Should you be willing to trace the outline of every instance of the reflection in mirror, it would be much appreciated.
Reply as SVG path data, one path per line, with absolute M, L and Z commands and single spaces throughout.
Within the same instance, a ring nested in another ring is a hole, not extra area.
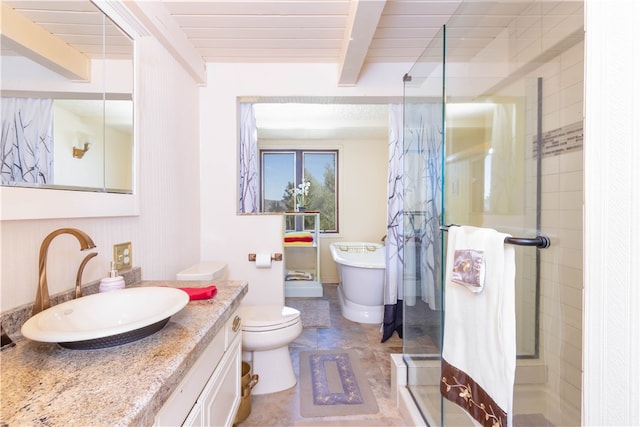
M 61 2 L 24 2 L 2 0 L 2 118 L 1 165 L 2 185 L 126 193 L 133 193 L 133 44 L 131 39 L 89 1 Z M 53 54 L 59 46 L 64 45 L 62 54 Z
M 523 100 L 516 97 L 477 97 L 471 102 L 467 102 L 455 100 L 447 103 L 445 115 L 446 131 L 446 168 L 452 175 L 469 178 L 450 179 L 445 190 L 445 195 L 449 209 L 447 213 L 447 223 L 464 224 L 473 224 L 481 217 L 492 215 L 513 216 L 524 215 L 525 207 L 523 193 L 526 166 L 525 161 L 525 140 L 524 105 Z

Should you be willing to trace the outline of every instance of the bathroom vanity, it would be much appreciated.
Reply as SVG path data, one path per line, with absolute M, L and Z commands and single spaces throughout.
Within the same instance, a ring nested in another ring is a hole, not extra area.
M 154 426 L 232 426 L 239 405 L 241 393 L 239 372 L 241 372 L 241 321 L 238 308 L 226 322 L 222 330 L 218 332 L 166 402 L 156 416 Z
M 24 338 L 15 339 L 16 346 L 0 353 L 0 367 L 2 375 L 2 390 L 0 425 L 134 425 L 138 426 L 165 425 L 232 425 L 240 400 L 241 350 L 241 330 L 238 312 L 241 301 L 247 291 L 247 283 L 242 281 L 216 281 L 218 294 L 211 300 L 192 301 L 178 313 L 172 316 L 168 324 L 158 332 L 141 340 L 120 346 L 96 350 L 69 350 L 54 344 L 34 342 Z M 208 285 L 212 282 L 143 281 L 135 286 L 195 287 Z

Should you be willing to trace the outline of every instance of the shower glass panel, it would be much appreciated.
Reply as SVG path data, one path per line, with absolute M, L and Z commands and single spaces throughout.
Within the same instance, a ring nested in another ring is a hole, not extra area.
M 408 371 L 407 386 L 428 425 L 473 425 L 467 413 L 439 395 L 440 359 L 443 317 L 443 276 L 446 233 L 440 232 L 439 225 L 454 224 L 492 228 L 519 237 L 550 236 L 550 249 L 516 246 L 516 339 L 517 359 L 513 414 L 514 425 L 581 425 L 582 212 L 583 1 L 534 0 L 530 1 L 499 0 L 495 1 L 463 1 L 454 15 L 405 78 L 404 193 L 405 200 L 404 225 L 405 244 L 404 285 L 404 357 Z M 441 127 L 436 126 L 439 107 Z
M 440 226 L 442 222 L 442 208 L 444 169 L 444 101 L 443 92 L 445 32 L 444 27 L 438 34 L 404 78 L 403 185 L 404 212 L 402 221 L 404 238 L 403 262 L 404 298 L 403 347 L 404 361 L 407 366 L 407 380 L 408 388 L 423 415 L 430 425 L 440 425 L 441 409 L 439 393 L 440 358 L 442 330 L 442 310 L 441 277 L 442 250 Z

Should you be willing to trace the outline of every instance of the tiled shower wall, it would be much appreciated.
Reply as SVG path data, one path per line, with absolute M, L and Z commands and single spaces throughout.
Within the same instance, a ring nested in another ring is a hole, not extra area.
M 542 131 L 547 140 L 543 146 L 541 178 L 541 232 L 551 237 L 551 247 L 540 251 L 540 358 L 544 361 L 548 371 L 548 404 L 557 408 L 550 408 L 549 414 L 560 418 L 551 420 L 555 425 L 580 424 L 582 360 L 583 222 L 583 161 L 582 138 L 584 70 L 584 43 L 579 43 L 543 66 L 530 75 L 528 91 L 528 117 L 535 118 L 536 105 L 537 77 L 542 78 Z M 527 140 L 531 147 L 528 151 L 528 186 L 535 189 L 536 164 L 533 149 L 536 138 L 535 120 L 526 120 L 534 127 L 528 130 Z M 529 200 L 527 214 L 535 216 L 535 200 Z M 555 142 L 548 140 L 555 135 Z

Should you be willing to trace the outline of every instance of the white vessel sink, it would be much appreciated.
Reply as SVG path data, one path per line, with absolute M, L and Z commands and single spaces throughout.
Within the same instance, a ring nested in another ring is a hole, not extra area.
M 95 294 L 68 301 L 49 308 L 33 316 L 24 323 L 21 330 L 23 336 L 35 341 L 57 343 L 64 347 L 75 349 L 95 349 L 115 346 L 138 340 L 154 333 L 163 328 L 171 316 L 181 310 L 189 301 L 189 294 L 179 289 L 164 287 L 136 287 Z

